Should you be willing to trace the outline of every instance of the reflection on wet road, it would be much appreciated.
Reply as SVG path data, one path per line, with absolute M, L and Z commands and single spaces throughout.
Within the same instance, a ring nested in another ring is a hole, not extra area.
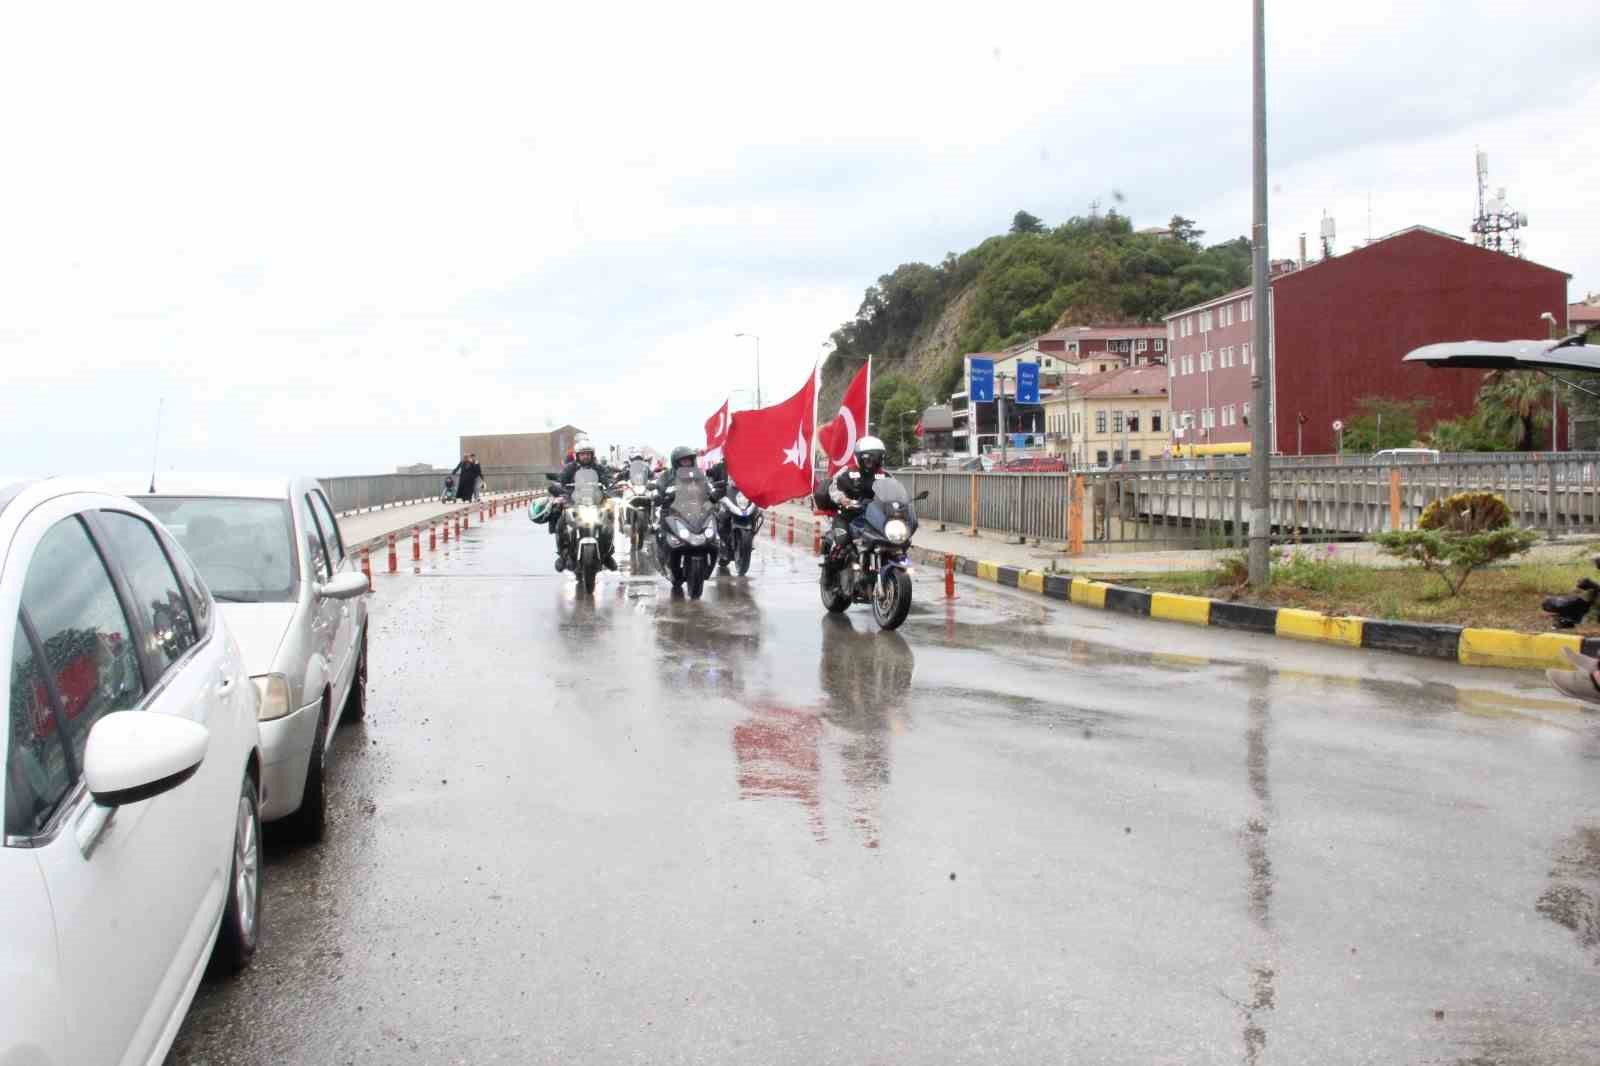
M 368 721 L 340 732 L 329 838 L 320 848 L 269 850 L 263 949 L 242 979 L 205 984 L 169 1060 L 174 1064 L 695 1062 L 1566 1063 L 1600 1061 L 1600 729 L 1568 706 L 1469 671 L 1368 669 L 1351 657 L 1322 660 L 1174 626 L 1160 651 L 1130 650 L 1099 616 L 971 585 L 947 606 L 932 574 L 904 630 L 880 634 L 864 612 L 824 617 L 809 556 L 764 541 L 749 580 L 717 579 L 700 603 L 673 596 L 644 560 L 603 577 L 592 601 L 550 570 L 550 538 L 515 514 L 479 528 L 411 573 L 377 579 Z

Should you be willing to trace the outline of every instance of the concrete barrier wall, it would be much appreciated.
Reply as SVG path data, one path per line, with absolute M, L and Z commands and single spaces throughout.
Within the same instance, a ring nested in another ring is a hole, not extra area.
M 386 474 L 325 477 L 320 479 L 336 512 L 345 513 L 436 499 L 442 495 L 444 474 Z M 517 492 L 541 489 L 547 484 L 544 468 L 530 469 L 489 468 L 485 470 L 484 481 L 489 493 Z

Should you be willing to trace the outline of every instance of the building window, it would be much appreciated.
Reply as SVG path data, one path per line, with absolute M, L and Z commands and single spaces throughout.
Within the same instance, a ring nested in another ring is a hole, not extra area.
M 1151 431 L 1157 433 L 1162 432 L 1162 412 L 1158 411 L 1151 412 L 1150 421 Z
M 1112 431 L 1115 433 L 1120 433 L 1124 431 L 1125 421 L 1123 411 L 1117 410 L 1112 413 Z
M 1203 332 L 1209 332 L 1213 327 L 1213 322 L 1212 313 L 1209 309 L 1200 313 L 1199 329 Z
M 1194 332 L 1194 316 L 1190 315 L 1185 317 L 1184 323 L 1185 321 L 1186 336 L 1192 336 Z
M 1200 369 L 1202 373 L 1210 372 L 1213 368 L 1213 353 L 1209 351 L 1201 352 L 1200 361 Z
M 1108 465 L 1108 452 L 1104 450 L 1098 450 L 1096 453 L 1096 459 L 1097 465 L 1102 466 Z
M 1176 340 L 1176 335 L 1175 322 L 1169 321 L 1167 329 L 1167 340 Z
M 1098 434 L 1103 434 L 1107 432 L 1106 426 L 1107 422 L 1107 413 L 1103 410 L 1095 412 L 1095 432 Z
M 1136 462 L 1141 460 L 1141 449 L 1132 449 L 1129 454 L 1130 461 Z
M 1242 404 L 1242 416 L 1247 424 L 1250 416 L 1251 403 L 1247 401 Z
M 1252 320 L 1253 314 L 1253 298 L 1247 298 L 1241 302 L 1242 320 L 1247 322 Z
M 1205 429 L 1214 428 L 1216 423 L 1215 419 L 1216 411 L 1214 408 L 1207 408 L 1202 410 L 1202 423 L 1201 428 Z
M 1140 429 L 1139 411 L 1135 410 L 1130 410 L 1127 414 L 1126 422 L 1129 433 L 1138 433 Z
M 1166 342 L 1159 338 L 1154 340 L 1153 344 L 1154 346 L 1154 351 L 1161 352 L 1165 351 Z
M 1140 339 L 1136 341 L 1136 352 L 1143 352 L 1147 350 L 1149 344 L 1148 340 Z
M 1242 361 L 1244 365 L 1249 365 L 1250 361 L 1250 345 L 1245 343 L 1242 347 Z

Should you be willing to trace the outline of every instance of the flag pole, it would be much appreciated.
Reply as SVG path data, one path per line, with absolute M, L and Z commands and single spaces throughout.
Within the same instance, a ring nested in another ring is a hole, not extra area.
M 869 435 L 871 430 L 872 370 L 872 362 L 873 356 L 870 352 L 867 358 L 866 400 L 865 423 L 865 429 Z

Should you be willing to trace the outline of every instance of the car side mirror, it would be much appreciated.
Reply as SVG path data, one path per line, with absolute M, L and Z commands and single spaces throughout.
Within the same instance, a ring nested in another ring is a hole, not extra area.
M 914 501 L 921 501 L 930 497 L 930 490 L 922 490 L 913 497 Z
M 317 584 L 315 590 L 318 597 L 339 600 L 354 598 L 369 591 L 368 580 L 363 573 L 352 571 L 339 574 L 328 582 Z
M 84 778 L 97 805 L 115 807 L 147 799 L 177 787 L 194 774 L 205 757 L 210 735 L 205 727 L 189 719 L 147 711 L 119 711 L 104 715 L 90 730 L 84 757 Z

